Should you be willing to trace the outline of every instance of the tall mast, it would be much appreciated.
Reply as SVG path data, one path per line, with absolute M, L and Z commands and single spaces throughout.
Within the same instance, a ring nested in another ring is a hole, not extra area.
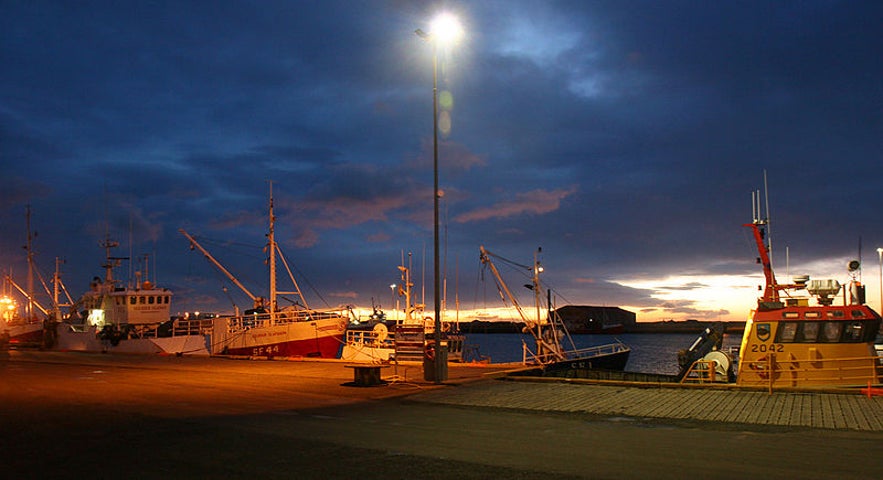
M 772 266 L 769 213 L 769 205 L 767 187 L 767 179 L 766 172 L 764 169 L 764 185 L 765 191 L 764 195 L 766 211 L 764 214 L 762 203 L 761 193 L 759 190 L 752 193 L 753 223 L 744 225 L 751 228 L 758 250 L 758 260 L 763 268 L 765 279 L 765 284 L 762 302 L 779 302 L 779 297 L 778 290 L 779 290 Z
M 765 213 L 765 219 L 766 229 L 767 248 L 769 253 L 770 261 L 770 268 L 772 268 L 772 249 L 770 217 L 769 200 L 768 188 L 767 173 L 766 169 L 764 169 L 764 191 Z
M 34 289 L 33 264 L 34 264 L 32 246 L 32 237 L 30 223 L 30 205 L 27 205 L 26 210 L 27 240 L 26 248 L 27 254 L 28 271 L 27 276 L 27 293 L 28 301 L 26 311 L 26 315 L 29 322 L 32 318 L 34 313 L 34 302 L 33 293 Z
M 271 314 L 276 313 L 276 246 L 274 234 L 274 224 L 275 220 L 273 206 L 272 180 L 269 183 L 269 231 L 268 235 L 269 249 L 269 283 L 269 309 Z

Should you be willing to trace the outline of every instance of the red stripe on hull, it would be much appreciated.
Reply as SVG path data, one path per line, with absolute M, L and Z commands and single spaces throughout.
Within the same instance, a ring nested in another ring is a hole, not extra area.
M 20 333 L 16 333 L 15 330 L 12 331 L 10 337 L 9 342 L 13 344 L 20 343 L 41 343 L 43 339 L 43 331 L 42 327 L 40 327 L 29 331 L 25 331 Z
M 308 339 L 281 342 L 227 349 L 226 354 L 243 356 L 292 357 L 333 358 L 337 358 L 343 338 L 342 332 L 341 334 Z

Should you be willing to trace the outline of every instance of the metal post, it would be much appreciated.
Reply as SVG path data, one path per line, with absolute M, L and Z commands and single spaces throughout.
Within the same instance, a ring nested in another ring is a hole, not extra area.
M 434 330 L 434 352 L 435 356 L 434 383 L 440 383 L 447 380 L 447 353 L 446 348 L 442 349 L 441 335 L 442 331 L 439 275 L 440 271 L 439 218 L 439 178 L 438 155 L 438 92 L 437 81 L 438 59 L 438 48 L 437 41 L 433 40 L 433 155 L 434 189 L 433 193 L 434 207 Z

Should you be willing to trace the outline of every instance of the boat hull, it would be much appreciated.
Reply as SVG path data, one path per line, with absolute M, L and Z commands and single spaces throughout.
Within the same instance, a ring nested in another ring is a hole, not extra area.
M 56 336 L 54 349 L 60 351 L 103 352 L 109 353 L 185 355 L 206 356 L 210 354 L 208 346 L 210 337 L 202 334 L 185 335 L 166 337 L 142 338 L 127 338 L 114 341 L 101 338 L 97 328 L 91 327 L 84 330 L 76 330 L 69 324 L 59 324 L 56 331 Z
M 304 321 L 295 321 L 242 329 L 230 329 L 228 325 L 224 324 L 215 329 L 215 336 L 217 340 L 212 342 L 214 353 L 226 355 L 256 357 L 292 357 L 337 358 L 341 348 L 346 325 L 345 319 L 338 317 Z
M 553 363 L 545 366 L 544 373 L 553 376 L 575 376 L 567 374 L 573 372 L 581 370 L 606 370 L 621 371 L 625 369 L 630 354 L 630 350 L 626 349 L 615 352 L 584 358 L 580 358 L 570 359 Z
M 9 334 L 9 345 L 25 345 L 42 344 L 43 338 L 43 322 L 32 322 L 30 323 L 16 324 L 10 325 L 3 329 Z

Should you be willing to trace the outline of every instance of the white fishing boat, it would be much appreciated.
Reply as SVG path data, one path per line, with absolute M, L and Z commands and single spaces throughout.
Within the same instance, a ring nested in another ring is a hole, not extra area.
M 190 241 L 191 249 L 197 249 L 222 273 L 251 299 L 253 307 L 240 314 L 238 310 L 233 316 L 220 316 L 212 319 L 211 354 L 253 357 L 302 357 L 337 358 L 349 317 L 349 309 L 345 307 L 330 309 L 316 309 L 310 308 L 295 279 L 275 239 L 275 221 L 271 183 L 269 207 L 269 231 L 268 235 L 269 295 L 265 297 L 256 296 L 219 262 L 191 235 L 182 229 L 178 231 Z M 287 271 L 295 290 L 285 292 L 277 291 L 276 276 L 277 254 Z M 277 302 L 278 295 L 295 295 L 298 300 L 291 305 L 280 307 Z
M 169 289 L 158 287 L 139 271 L 135 273 L 136 281 L 125 284 L 114 277 L 114 270 L 125 258 L 111 256 L 111 249 L 117 247 L 118 243 L 106 238 L 102 245 L 105 249 L 104 278 L 94 277 L 87 292 L 74 304 L 68 317 L 55 325 L 54 349 L 65 351 L 107 352 L 122 353 L 193 355 L 210 355 L 209 340 L 212 329 L 211 322 L 193 322 L 182 319 L 174 320 L 170 319 L 170 307 L 173 294 Z
M 389 320 L 376 307 L 368 322 L 361 324 L 350 324 L 341 353 L 341 359 L 361 363 L 385 363 L 393 360 L 404 361 L 422 361 L 428 347 L 427 340 L 434 338 L 435 324 L 433 317 L 426 315 L 424 304 L 414 304 L 411 291 L 413 285 L 410 274 L 410 268 L 400 265 L 401 282 L 397 291 L 398 295 L 404 298 L 404 318 L 400 320 Z M 447 346 L 449 363 L 462 361 L 465 336 L 459 332 L 455 322 L 442 321 L 443 338 Z

